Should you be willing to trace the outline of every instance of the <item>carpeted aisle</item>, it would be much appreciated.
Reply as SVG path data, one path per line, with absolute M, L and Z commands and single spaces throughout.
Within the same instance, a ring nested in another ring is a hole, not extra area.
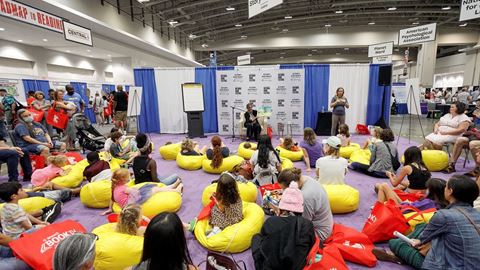
M 201 170 L 192 172 L 183 170 L 178 168 L 175 161 L 166 161 L 161 158 L 157 149 L 167 141 L 176 142 L 184 138 L 185 135 L 168 135 L 150 134 L 155 146 L 155 150 L 152 157 L 157 161 L 159 170 L 159 175 L 168 175 L 173 173 L 177 173 L 182 177 L 185 187 L 183 195 L 183 203 L 182 207 L 178 213 L 182 220 L 187 222 L 196 216 L 202 207 L 201 202 L 202 191 L 212 180 L 216 179 L 217 175 L 211 175 L 206 173 Z M 376 195 L 373 189 L 373 184 L 380 181 L 387 181 L 380 179 L 376 179 L 351 171 L 347 175 L 347 183 L 358 189 L 361 194 L 361 200 L 359 209 L 353 213 L 334 216 L 335 221 L 355 228 L 361 230 L 366 219 L 370 212 L 370 208 L 374 203 L 376 199 Z M 102 224 L 106 223 L 106 218 L 100 215 L 104 210 L 99 210 L 89 209 L 83 206 L 78 197 L 64 205 L 60 220 L 71 219 L 78 221 L 90 230 Z M 206 250 L 196 242 L 194 235 L 188 232 L 187 238 L 190 252 L 196 265 L 206 259 Z M 248 250 L 242 253 L 233 255 L 236 260 L 244 260 L 247 264 L 248 269 L 254 269 L 254 265 L 250 250 Z M 376 269 L 408 269 L 408 267 L 387 263 L 379 262 Z M 409 145 L 408 140 L 401 138 L 398 146 L 401 155 L 406 148 L 414 144 L 413 142 Z M 460 160 L 457 167 L 459 173 L 463 173 L 469 171 L 474 164 L 471 160 L 466 169 L 463 168 L 463 160 Z M 223 141 L 232 151 L 236 151 L 237 147 L 240 142 L 238 139 L 232 143 L 230 138 Z M 367 138 L 367 136 L 354 136 L 351 141 L 362 144 Z M 368 269 L 364 267 L 355 264 L 349 263 L 350 269 Z M 441 173 L 433 173 L 434 177 L 446 179 L 449 176 Z M 203 139 L 198 139 L 201 146 L 209 143 L 210 137 Z M 294 165 L 305 170 L 304 162 L 296 162 Z M 274 138 L 274 145 L 278 145 L 278 139 Z M 305 174 L 314 175 L 313 169 L 311 173 L 304 172 Z M 6 181 L 6 177 L 2 177 L 2 181 Z M 295 139 L 299 140 L 302 138 L 298 137 Z M 204 265 L 199 269 L 204 269 Z

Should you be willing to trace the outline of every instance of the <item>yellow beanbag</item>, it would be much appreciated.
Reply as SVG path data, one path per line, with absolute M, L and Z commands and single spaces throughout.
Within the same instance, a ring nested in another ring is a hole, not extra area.
M 142 205 L 142 211 L 144 216 L 151 218 L 158 214 L 162 212 L 175 212 L 179 210 L 182 203 L 182 198 L 180 193 L 174 191 L 169 192 L 159 192 L 155 194 Z M 121 210 L 120 206 L 116 202 L 113 205 L 113 211 L 118 214 Z M 138 188 L 146 184 L 153 184 L 150 182 L 146 182 L 132 186 Z M 160 187 L 165 186 L 164 184 L 160 183 L 152 183 L 157 185 Z
M 42 209 L 48 206 L 55 204 L 54 200 L 42 197 L 30 197 L 28 198 L 22 199 L 18 201 L 19 206 L 23 208 L 23 210 L 27 213 L 33 213 Z M 0 212 L 3 207 L 4 203 L 0 203 Z
M 202 162 L 206 157 L 205 155 L 197 156 L 191 156 L 183 155 L 179 152 L 176 158 L 176 162 L 179 167 L 186 170 L 197 170 L 202 168 Z
M 292 168 L 294 167 L 293 163 L 290 159 L 286 158 L 280 158 L 282 162 L 281 165 L 282 165 L 282 169 L 287 169 Z
M 67 175 L 54 178 L 51 182 L 52 182 L 66 188 L 74 188 L 80 186 L 84 178 L 83 176 L 83 172 L 88 165 L 89 165 L 88 161 L 85 159 L 72 166 L 69 165 L 65 167 L 71 167 L 71 170 Z
M 206 234 L 212 229 L 209 224 L 209 220 L 207 219 L 200 220 L 195 227 L 194 233 L 198 241 L 201 245 L 209 250 L 220 252 L 237 253 L 244 251 L 250 247 L 252 238 L 255 234 L 259 233 L 264 223 L 264 213 L 261 207 L 254 203 L 243 202 L 243 220 L 240 222 L 226 228 L 219 233 L 207 239 Z
M 366 165 L 370 165 L 371 152 L 367 149 L 360 149 L 353 152 L 350 157 L 350 162 L 357 162 Z
M 241 197 L 242 201 L 251 202 L 255 203 L 257 198 L 257 186 L 254 184 L 250 182 L 244 183 L 237 182 L 238 189 Z M 202 203 L 204 206 L 210 202 L 210 198 L 212 194 L 216 191 L 217 186 L 217 182 L 206 187 L 203 192 L 202 197 Z
M 112 195 L 111 190 L 111 181 L 108 179 L 104 180 L 93 182 L 89 183 L 82 187 L 80 194 L 80 199 L 83 204 L 88 207 L 93 208 L 108 208 Z
M 140 263 L 143 250 L 143 237 L 119 233 L 115 231 L 116 223 L 107 223 L 96 228 L 91 232 L 99 236 L 95 246 L 95 250 L 96 254 L 94 264 L 94 269 L 100 270 L 123 269 Z
M 244 146 L 245 142 L 242 142 L 238 147 L 238 155 L 243 158 L 246 159 L 250 159 L 255 151 L 255 150 L 249 149 L 244 148 Z M 254 148 L 256 149 L 257 145 L 258 144 L 252 143 L 250 143 L 252 148 Z
M 422 158 L 428 170 L 432 172 L 441 171 L 446 168 L 448 167 L 449 158 L 447 153 L 443 151 L 437 150 L 423 150 L 422 153 Z
M 360 149 L 360 145 L 356 143 L 350 143 L 350 145 L 349 146 L 341 147 L 339 152 L 341 157 L 348 159 L 349 159 L 352 153 Z
M 425 213 L 421 215 L 419 215 L 412 219 L 408 221 L 408 222 L 410 226 L 409 232 L 413 231 L 415 228 L 415 226 L 421 223 L 429 223 L 430 220 L 433 216 L 435 212 L 431 212 L 429 213 Z M 412 215 L 416 214 L 415 212 L 411 212 L 404 215 L 404 217 L 408 220 Z
M 332 213 L 336 214 L 340 214 L 352 212 L 357 210 L 359 205 L 360 195 L 358 190 L 348 185 L 323 185 L 324 188 L 328 196 Z
M 292 161 L 301 161 L 303 157 L 303 152 L 302 150 L 296 151 L 291 151 L 287 150 L 282 147 L 279 146 L 275 148 L 278 152 L 279 150 L 279 156 L 281 157 L 290 159 Z
M 160 155 L 166 160 L 175 160 L 178 154 L 181 150 L 181 144 L 177 143 L 178 144 L 172 144 L 161 146 L 159 149 Z
M 221 166 L 217 168 L 213 168 L 211 165 L 211 160 L 205 158 L 202 162 L 202 167 L 205 172 L 213 174 L 219 174 L 226 171 L 230 171 L 234 168 L 233 167 L 239 164 L 245 160 L 243 158 L 239 156 L 234 155 L 223 159 Z

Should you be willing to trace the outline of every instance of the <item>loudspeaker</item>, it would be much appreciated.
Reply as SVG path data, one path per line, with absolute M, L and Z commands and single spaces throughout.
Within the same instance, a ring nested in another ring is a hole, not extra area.
M 392 73 L 392 66 L 388 65 L 389 66 L 380 66 L 379 69 L 378 85 L 384 86 L 389 85 L 391 85 Z

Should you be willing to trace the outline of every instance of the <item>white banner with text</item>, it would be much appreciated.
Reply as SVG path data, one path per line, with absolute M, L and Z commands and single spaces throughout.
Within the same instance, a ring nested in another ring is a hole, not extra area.
M 56 32 L 63 33 L 63 29 L 62 18 L 32 7 L 15 1 L 9 0 L 0 0 L 0 15 L 16 20 L 20 21 L 36 26 L 51 30 Z
M 434 41 L 436 37 L 436 29 L 437 23 L 433 23 L 429 24 L 400 30 L 399 35 L 399 41 L 398 43 L 400 46 L 410 44 L 421 43 L 425 42 Z
M 248 1 L 249 9 L 249 18 L 259 14 L 268 10 L 283 3 L 283 0 L 246 0 Z

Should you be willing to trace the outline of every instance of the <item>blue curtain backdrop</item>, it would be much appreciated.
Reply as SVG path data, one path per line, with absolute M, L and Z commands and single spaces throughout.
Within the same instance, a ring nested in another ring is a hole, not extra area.
M 218 132 L 217 108 L 216 91 L 216 68 L 195 68 L 195 82 L 203 85 L 205 110 L 203 113 L 203 128 L 205 133 L 211 133 Z
M 28 97 L 28 92 L 31 91 L 37 91 L 37 87 L 36 80 L 30 79 L 24 79 L 21 81 L 23 81 L 25 96 L 27 99 Z
M 115 91 L 115 85 L 109 84 L 102 84 L 102 90 L 107 94 L 108 94 Z
M 86 93 L 87 84 L 82 82 L 71 82 L 70 85 L 74 88 L 75 92 L 79 94 L 82 98 L 85 103 L 85 108 L 84 113 L 92 123 L 96 123 L 95 115 L 94 114 L 93 109 L 89 107 L 89 99 Z
M 328 110 L 328 91 L 329 87 L 330 65 L 304 65 L 305 73 L 305 84 L 304 107 L 304 127 L 310 127 L 314 129 L 316 128 L 317 116 L 319 112 Z
M 37 88 L 37 90 L 42 91 L 44 94 L 46 99 L 48 99 L 48 90 L 51 88 L 48 80 L 36 80 Z
M 382 114 L 382 100 L 384 97 L 384 112 L 383 116 L 387 125 L 389 125 L 390 106 L 391 96 L 391 85 L 387 86 L 379 86 L 378 83 L 379 73 L 379 69 L 381 65 L 370 64 L 369 89 L 367 107 L 367 112 L 366 125 L 374 125 L 380 118 Z
M 142 103 L 139 119 L 139 128 L 140 132 L 146 133 L 155 132 L 160 133 L 159 106 L 158 107 L 157 93 L 154 69 L 134 69 L 135 86 L 143 86 Z

